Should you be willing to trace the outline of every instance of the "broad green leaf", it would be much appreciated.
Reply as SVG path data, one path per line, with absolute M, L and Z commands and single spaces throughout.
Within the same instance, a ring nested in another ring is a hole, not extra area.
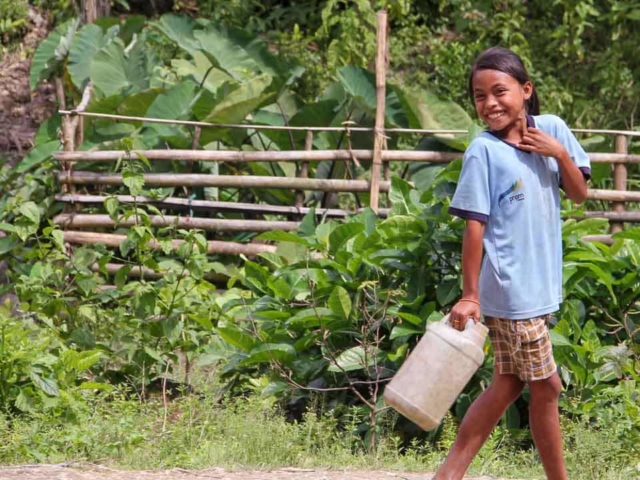
M 391 334 L 389 338 L 392 340 L 396 338 L 411 335 L 421 335 L 425 332 L 409 326 L 403 325 L 396 325 L 392 330 Z
M 16 398 L 15 403 L 16 408 L 23 412 L 31 412 L 35 410 L 35 400 L 30 390 L 31 389 L 21 388 L 20 392 Z
M 93 59 L 97 53 L 104 45 L 106 39 L 102 29 L 98 26 L 94 24 L 88 24 L 80 29 L 70 49 L 68 67 L 69 74 L 73 83 L 79 90 L 83 90 L 90 77 L 90 66 Z
M 117 197 L 111 196 L 104 199 L 104 206 L 109 216 L 112 220 L 117 221 L 118 217 L 118 213 L 119 201 Z
M 172 67 L 181 79 L 192 78 L 199 86 L 202 85 L 208 93 L 215 94 L 222 85 L 227 82 L 234 82 L 235 80 L 229 75 L 223 71 L 215 67 L 202 52 L 197 52 L 194 56 L 193 61 L 182 59 L 178 59 L 172 60 Z M 205 115 L 197 116 L 199 118 L 203 118 Z
M 352 307 L 352 303 L 348 292 L 341 286 L 336 286 L 332 292 L 328 300 L 328 305 L 331 311 L 338 316 L 347 320 L 351 312 Z
M 467 130 L 472 126 L 473 122 L 464 109 L 459 105 L 452 101 L 439 98 L 431 92 L 423 90 L 419 93 L 413 94 L 406 94 L 407 100 L 407 105 L 413 108 L 413 113 L 418 119 L 420 123 L 420 127 L 424 129 Z
M 49 78 L 51 74 L 63 64 L 76 31 L 80 23 L 80 19 L 72 19 L 56 27 L 45 40 L 41 42 L 33 56 L 30 69 L 30 87 L 33 91 L 41 81 Z
M 341 247 L 350 239 L 364 231 L 365 225 L 361 223 L 348 223 L 337 226 L 328 236 L 330 254 L 336 254 Z
M 269 343 L 260 345 L 252 349 L 247 358 L 241 363 L 247 365 L 259 363 L 269 363 L 273 361 L 286 363 L 292 360 L 296 356 L 296 352 L 293 346 L 283 343 L 273 344 Z
M 229 326 L 224 327 L 218 326 L 217 331 L 226 342 L 246 352 L 251 351 L 255 345 L 255 339 L 251 336 L 238 328 Z
M 32 370 L 30 373 L 30 377 L 36 387 L 37 387 L 41 390 L 46 394 L 50 396 L 59 396 L 60 393 L 58 387 L 56 380 L 52 378 L 45 378 L 41 377 L 38 373 Z
M 137 45 L 126 55 L 125 48 L 120 41 L 116 39 L 101 49 L 95 56 L 90 67 L 90 73 L 91 79 L 96 87 L 107 96 L 111 96 L 123 91 L 127 93 L 144 90 L 149 87 L 149 75 L 145 56 Z
M 131 195 L 136 196 L 140 195 L 144 186 L 144 176 L 141 174 L 128 171 L 130 172 L 124 172 L 122 176 L 123 180 L 123 184 L 128 188 Z
M 275 55 L 271 53 L 264 41 L 239 29 L 225 27 L 223 24 L 212 25 L 206 30 L 197 31 L 193 34 L 199 42 L 209 59 L 215 62 L 217 66 L 238 80 L 244 80 L 256 74 L 267 74 L 273 77 L 279 77 L 288 76 L 290 69 L 285 64 L 281 63 Z
M 37 206 L 34 202 L 30 201 L 20 205 L 19 212 L 25 217 L 32 223 L 39 226 L 41 215 L 40 217 L 40 212 Z
M 374 74 L 363 68 L 352 65 L 348 65 L 339 69 L 337 73 L 338 78 L 345 90 L 355 101 L 362 109 L 370 113 L 375 114 L 376 104 L 376 95 L 375 78 Z
M 419 326 L 424 326 L 425 322 L 421 317 L 405 312 L 397 312 L 395 315 L 402 319 L 407 321 L 414 325 Z
M 73 366 L 77 371 L 82 372 L 89 369 L 97 363 L 103 357 L 103 352 L 94 350 L 95 351 L 87 351 L 79 352 L 78 357 L 73 364 Z
M 38 145 L 29 152 L 21 161 L 16 168 L 17 173 L 23 173 L 32 168 L 38 166 L 47 159 L 51 158 L 53 153 L 59 150 L 61 145 L 59 140 L 54 140 L 52 141 Z
M 269 103 L 275 99 L 275 92 L 271 91 L 267 91 L 272 82 L 272 77 L 265 75 L 259 75 L 252 78 L 238 88 L 232 91 L 218 101 L 210 112 L 203 120 L 207 122 L 229 124 L 234 124 L 241 123 L 249 114 L 253 112 L 261 106 Z
M 150 26 L 155 27 L 181 48 L 192 56 L 199 52 L 201 46 L 194 36 L 194 29 L 196 25 L 195 21 L 191 17 L 184 15 L 169 14 L 162 15 L 158 21 L 150 23 Z
M 150 118 L 171 119 L 180 119 L 187 118 L 190 114 L 190 107 L 195 95 L 196 85 L 192 82 L 187 80 L 173 87 L 165 93 L 158 95 L 150 106 L 145 115 Z M 153 128 L 158 128 L 162 126 L 158 124 L 148 124 Z
M 278 297 L 288 300 L 292 297 L 293 288 L 286 280 L 281 277 L 270 277 L 267 281 L 267 285 L 274 293 Z
M 358 370 L 365 368 L 365 349 L 361 346 L 356 346 L 342 352 L 336 359 L 336 363 L 331 365 L 327 370 L 331 372 L 339 372 L 346 371 L 346 372 Z M 373 358 L 370 354 L 367 359 L 368 366 L 373 364 Z
M 308 308 L 299 311 L 286 322 L 291 325 L 300 324 L 304 324 L 308 328 L 322 324 L 324 320 L 335 319 L 335 314 L 330 308 L 318 307 L 316 308 Z
M 258 236 L 257 239 L 270 241 L 285 242 L 294 243 L 303 245 L 307 246 L 311 246 L 311 243 L 307 240 L 295 234 L 283 231 L 277 230 L 273 230 L 275 231 L 266 232 Z
M 553 346 L 556 347 L 566 346 L 573 347 L 573 343 L 567 338 L 555 329 L 550 329 L 550 335 Z

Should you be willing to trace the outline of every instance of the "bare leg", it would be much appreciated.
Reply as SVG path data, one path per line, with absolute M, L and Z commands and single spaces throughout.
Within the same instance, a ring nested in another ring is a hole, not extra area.
M 514 375 L 504 375 L 495 373 L 490 385 L 476 400 L 471 406 L 464 418 L 455 441 L 444 463 L 436 474 L 433 480 L 461 480 L 472 461 L 506 410 L 520 396 L 525 384 Z
M 567 480 L 567 475 L 563 456 L 562 439 L 559 421 L 558 399 L 562 389 L 561 380 L 556 372 L 554 375 L 544 380 L 528 382 L 531 394 L 530 405 L 530 423 L 532 434 L 548 480 Z

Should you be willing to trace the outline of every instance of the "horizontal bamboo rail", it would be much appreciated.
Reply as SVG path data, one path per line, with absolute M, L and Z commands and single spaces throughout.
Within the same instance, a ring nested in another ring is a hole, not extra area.
M 156 270 L 146 267 L 141 267 L 136 265 L 131 267 L 130 271 L 128 273 L 128 277 L 134 277 L 152 279 L 158 279 L 163 278 L 167 274 L 166 270 Z M 105 269 L 109 275 L 115 275 L 126 265 L 113 263 L 107 263 L 102 269 L 98 263 L 91 265 L 91 270 L 95 272 L 101 272 Z M 211 272 L 207 272 L 204 276 L 205 279 L 213 283 L 220 283 L 224 284 L 228 281 L 229 277 L 223 274 Z M 180 277 L 185 277 L 189 276 L 189 270 L 185 270 L 177 274 Z
M 245 255 L 253 257 L 263 252 L 276 252 L 276 246 L 261 244 L 242 244 L 233 242 L 215 241 L 208 241 L 207 254 Z M 98 244 L 103 244 L 108 247 L 115 248 L 119 247 L 126 239 L 126 235 L 101 233 L 74 231 L 63 231 L 64 241 L 71 244 L 89 244 L 93 245 Z M 177 249 L 184 241 L 182 240 L 172 240 L 173 249 Z M 156 242 L 152 242 L 150 246 L 154 249 L 161 249 L 161 245 Z
M 236 162 L 281 162 L 306 161 L 310 162 L 329 161 L 352 161 L 355 157 L 358 161 L 373 160 L 373 150 L 328 150 L 274 151 L 218 151 L 196 150 L 168 150 L 126 151 L 115 150 L 105 151 L 60 152 L 54 153 L 54 158 L 60 161 L 71 162 L 115 162 L 120 159 L 129 158 L 135 159 L 139 153 L 149 160 L 170 161 Z M 407 150 L 385 150 L 381 152 L 382 162 L 415 162 L 448 163 L 463 156 L 462 152 L 442 152 Z M 592 163 L 640 163 L 640 155 L 636 154 L 606 153 L 587 153 Z
M 313 210 L 317 216 L 323 216 L 344 218 L 350 215 L 360 214 L 365 209 L 349 210 L 326 208 L 314 208 L 278 205 L 242 203 L 217 201 L 197 200 L 169 197 L 159 200 L 141 196 L 137 197 L 126 195 L 115 195 L 111 196 L 121 203 L 132 204 L 151 204 L 159 208 L 172 209 L 186 209 L 228 212 L 283 215 L 305 215 Z M 74 204 L 76 203 L 101 205 L 110 196 L 94 195 L 81 195 L 61 194 L 55 196 L 56 201 Z M 387 216 L 390 209 L 386 208 L 378 211 L 380 216 Z
M 312 190 L 330 192 L 368 192 L 371 184 L 367 181 L 358 180 L 319 179 L 286 177 L 256 176 L 235 176 L 200 174 L 144 174 L 144 185 L 165 187 L 172 186 L 246 188 L 261 188 Z M 102 185 L 123 185 L 123 179 L 121 174 L 109 174 L 93 172 L 72 172 L 58 172 L 57 179 L 61 184 Z M 390 181 L 381 181 L 380 190 L 387 193 L 390 189 Z
M 592 189 L 588 190 L 587 198 L 593 200 L 600 200 L 618 202 L 640 202 L 640 192 L 636 191 L 620 191 L 612 190 Z
M 147 117 L 118 115 L 74 110 L 67 110 L 63 108 L 57 112 L 65 116 L 79 116 L 108 119 L 132 122 L 143 122 L 201 127 L 228 128 L 263 130 L 304 131 L 309 131 L 374 132 L 372 127 L 354 127 L 346 124 L 340 127 L 294 126 L 281 126 L 246 124 L 224 124 L 195 121 L 166 119 Z M 384 133 L 413 133 L 429 135 L 467 135 L 469 130 L 447 130 L 403 128 L 384 129 Z M 634 136 L 640 136 L 640 131 L 635 131 L 596 129 L 570 129 L 576 133 L 600 134 Z
M 78 116 L 98 118 L 117 120 L 131 122 L 142 122 L 163 124 L 218 128 L 263 130 L 282 131 L 316 131 L 320 132 L 324 131 L 333 132 L 373 132 L 375 128 L 367 127 L 359 127 L 346 124 L 342 126 L 327 127 L 313 126 L 281 126 L 258 124 L 225 124 L 196 121 L 165 119 L 158 118 L 109 114 L 62 109 L 57 113 L 67 116 Z M 469 130 L 450 130 L 428 129 L 400 128 L 384 129 L 384 133 L 413 133 L 437 135 L 467 135 Z
M 172 226 L 185 229 L 195 229 L 218 232 L 264 232 L 274 230 L 293 231 L 297 230 L 300 222 L 284 221 L 229 219 L 218 219 L 181 216 L 165 216 L 153 215 L 148 217 L 152 227 L 165 227 Z M 99 214 L 81 214 L 70 213 L 57 215 L 53 220 L 54 224 L 67 228 L 110 228 L 135 226 L 138 222 L 134 216 L 124 219 L 120 219 L 116 222 L 109 215 Z
M 59 161 L 88 162 L 115 162 L 121 159 L 129 158 L 136 159 L 138 155 L 142 155 L 149 160 L 168 161 L 237 162 L 282 162 L 305 161 L 309 162 L 332 161 L 352 161 L 355 157 L 358 161 L 373 160 L 373 150 L 325 150 L 259 151 L 219 151 L 197 150 L 158 150 L 136 151 L 127 152 L 118 150 L 106 151 L 82 152 L 60 152 L 54 153 L 54 158 Z M 383 161 L 414 161 L 438 163 L 446 163 L 462 157 L 462 153 L 450 152 L 387 150 L 381 152 Z
M 587 235 L 583 237 L 582 236 L 582 240 L 590 242 L 598 242 L 610 245 L 614 243 L 614 241 L 611 235 L 609 234 L 604 234 L 600 235 Z
M 610 211 L 584 211 L 584 217 L 574 216 L 576 217 L 571 217 L 579 220 L 586 218 L 598 218 L 607 219 L 611 221 L 634 223 L 640 222 L 640 211 L 624 211 L 620 212 Z

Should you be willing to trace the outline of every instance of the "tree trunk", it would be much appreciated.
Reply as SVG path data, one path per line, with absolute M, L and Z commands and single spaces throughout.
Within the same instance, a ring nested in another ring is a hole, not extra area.
M 110 15 L 110 4 L 109 0 L 83 0 L 82 3 L 83 19 L 85 23 L 93 23 L 98 17 Z

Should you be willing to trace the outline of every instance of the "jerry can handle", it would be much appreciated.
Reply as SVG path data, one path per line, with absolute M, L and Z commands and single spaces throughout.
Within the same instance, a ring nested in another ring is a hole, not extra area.
M 465 325 L 465 330 L 467 330 L 471 328 L 475 325 L 476 321 L 471 317 L 469 317 Z M 449 320 L 450 318 L 450 314 L 448 314 L 440 321 L 449 327 L 453 328 Z

